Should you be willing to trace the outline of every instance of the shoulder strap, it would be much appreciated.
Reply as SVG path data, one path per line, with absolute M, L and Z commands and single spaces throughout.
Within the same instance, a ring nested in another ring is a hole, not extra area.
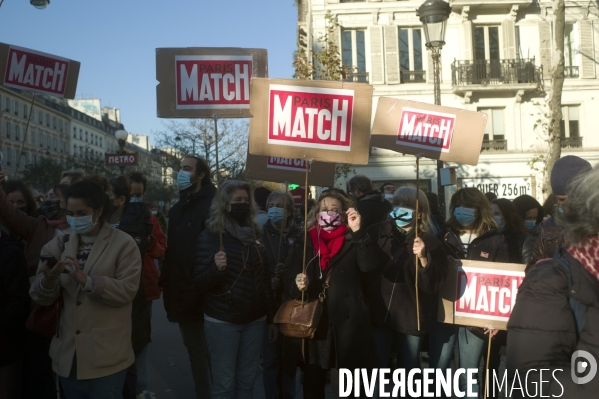
M 70 234 L 65 234 L 63 237 L 63 239 L 61 245 L 61 252 L 64 252 L 65 250 L 66 244 L 69 242 L 70 238 Z
M 586 312 L 588 307 L 571 296 L 570 295 L 573 282 L 570 265 L 568 258 L 568 254 L 563 244 L 554 255 L 553 259 L 559 262 L 565 270 L 568 278 L 568 282 L 569 290 L 568 288 L 569 302 L 570 306 L 576 321 L 577 333 L 579 334 L 583 327 L 585 322 L 585 318 Z

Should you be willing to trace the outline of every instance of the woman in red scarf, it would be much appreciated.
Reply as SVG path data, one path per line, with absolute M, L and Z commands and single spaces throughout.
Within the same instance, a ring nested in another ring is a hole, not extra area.
M 330 273 L 329 285 L 324 303 L 325 307 L 314 338 L 303 342 L 304 366 L 304 398 L 324 398 L 324 388 L 326 380 L 326 370 L 331 369 L 331 385 L 335 393 L 338 389 L 337 368 L 378 368 L 379 361 L 373 338 L 369 311 L 363 299 L 362 286 L 363 272 L 371 271 L 377 267 L 377 254 L 371 241 L 364 231 L 360 229 L 361 218 L 354 208 L 350 208 L 350 200 L 338 192 L 333 190 L 323 192 L 308 218 L 308 233 L 305 274 L 303 262 L 303 242 L 297 239 L 287 259 L 284 273 L 285 293 L 290 298 L 301 300 L 303 291 L 305 300 L 313 300 L 321 294 L 328 274 Z M 284 355 L 285 362 L 296 364 L 303 354 L 299 347 L 302 343 L 298 340 L 298 350 Z

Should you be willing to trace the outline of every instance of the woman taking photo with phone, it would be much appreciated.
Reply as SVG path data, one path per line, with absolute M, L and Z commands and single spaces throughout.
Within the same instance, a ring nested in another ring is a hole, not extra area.
M 51 269 L 46 260 L 40 264 L 37 277 L 30 289 L 30 296 L 39 304 L 49 306 L 58 301 L 64 301 L 57 330 L 50 347 L 53 369 L 57 373 L 66 398 L 121 398 L 127 368 L 135 361 L 131 341 L 131 303 L 137 291 L 141 272 L 141 257 L 135 241 L 127 234 L 112 228 L 104 220 L 104 212 L 111 206 L 108 197 L 97 183 L 90 181 L 82 181 L 70 186 L 66 193 L 67 219 L 72 229 L 70 234 L 57 237 L 42 248 L 42 255 L 50 255 L 59 261 Z

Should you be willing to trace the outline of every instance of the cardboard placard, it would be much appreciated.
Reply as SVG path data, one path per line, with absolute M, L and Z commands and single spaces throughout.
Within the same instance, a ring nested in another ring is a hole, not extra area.
M 275 182 L 301 183 L 305 183 L 305 170 L 306 164 L 304 159 L 296 159 L 271 156 L 264 156 L 248 154 L 246 165 L 246 178 L 248 179 Z M 312 162 L 309 167 L 308 178 L 309 184 L 314 186 L 329 187 L 334 185 L 335 173 L 336 165 L 332 163 Z
M 469 326 L 483 327 L 503 330 L 507 330 L 507 323 L 516 300 L 516 295 L 525 275 L 524 271 L 525 265 L 521 264 L 499 263 L 479 261 L 456 260 L 454 264 L 449 265 L 449 271 L 447 279 L 441 288 L 439 298 L 438 320 L 445 323 Z
M 26 48 L 0 43 L 0 83 L 4 86 L 70 99 L 75 99 L 78 78 L 80 67 L 80 62 Z
M 157 95 L 157 116 L 163 118 L 210 118 L 214 117 L 233 118 L 250 118 L 250 82 L 253 77 L 267 77 L 267 51 L 263 49 L 221 48 L 156 48 L 156 78 L 159 82 L 156 89 Z
M 324 162 L 362 164 L 368 164 L 373 87 L 362 83 L 296 80 L 290 79 L 266 79 L 252 78 L 250 113 L 254 116 L 250 123 L 249 152 L 256 155 L 275 155 L 287 158 L 311 159 Z
M 484 113 L 386 97 L 381 97 L 378 102 L 372 131 L 371 146 L 387 149 L 406 154 L 421 154 L 425 157 L 471 165 L 477 165 L 481 149 L 487 117 Z

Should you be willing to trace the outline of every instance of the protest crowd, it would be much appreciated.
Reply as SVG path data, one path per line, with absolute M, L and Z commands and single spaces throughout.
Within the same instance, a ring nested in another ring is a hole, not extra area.
M 150 398 L 147 361 L 152 329 L 152 302 L 162 296 L 169 321 L 177 323 L 190 360 L 197 398 L 253 398 L 254 383 L 263 383 L 266 399 L 294 399 L 298 390 L 296 374 L 300 371 L 304 399 L 323 399 L 328 381 L 335 397 L 339 396 L 339 369 L 421 369 L 473 368 L 506 369 L 510 373 L 553 369 L 555 378 L 546 384 L 544 394 L 589 399 L 599 391 L 599 378 L 587 384 L 574 384 L 569 374 L 574 351 L 583 349 L 599 360 L 599 168 L 574 155 L 558 159 L 551 173 L 552 195 L 544 205 L 526 194 L 509 201 L 471 187 L 459 189 L 448 201 L 448 220 L 435 195 L 410 186 L 396 187 L 388 182 L 377 188 L 366 175 L 354 175 L 345 190 L 329 187 L 310 203 L 297 212 L 291 195 L 284 190 L 270 192 L 262 187 L 255 190 L 251 182 L 228 180 L 215 185 L 207 161 L 191 155 L 181 160 L 177 181 L 180 197 L 168 213 L 168 231 L 162 221 L 165 217 L 156 204 L 143 202 L 148 180 L 138 172 L 109 179 L 79 170 L 66 171 L 38 205 L 25 183 L 8 179 L 1 171 L 0 210 L 0 398 Z M 526 274 L 505 331 L 439 322 L 439 296 L 455 262 L 461 260 L 526 264 Z M 295 330 L 284 320 L 296 306 L 320 310 L 311 329 Z M 480 372 L 473 397 L 483 397 L 485 373 Z M 460 389 L 466 390 L 466 375 L 459 376 Z M 260 367 L 263 378 L 255 379 Z

